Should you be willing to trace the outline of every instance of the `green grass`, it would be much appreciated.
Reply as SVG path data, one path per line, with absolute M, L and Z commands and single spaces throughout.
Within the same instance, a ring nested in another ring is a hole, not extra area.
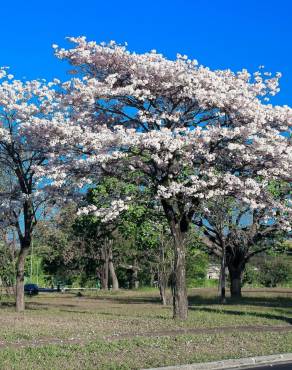
M 0 369 L 97 369 L 134 369 L 232 358 L 236 358 L 285 352 L 292 352 L 292 332 L 275 332 L 271 331 L 261 332 L 253 332 L 238 330 L 239 326 L 289 327 L 292 322 L 292 291 L 287 289 L 253 290 L 246 290 L 241 301 L 228 300 L 227 304 L 223 306 L 218 303 L 215 289 L 190 289 L 190 304 L 189 317 L 186 322 L 173 321 L 171 306 L 162 307 L 159 302 L 157 291 L 152 289 L 145 289 L 132 291 L 89 293 L 81 297 L 71 294 L 41 294 L 37 297 L 27 298 L 27 311 L 22 314 L 15 314 L 11 299 L 2 299 L 0 322 L 0 339 L 5 345 L 0 351 Z M 187 333 L 191 329 L 206 329 L 216 327 L 233 327 L 232 331 L 212 333 Z M 52 339 L 64 339 L 64 344 L 49 344 Z M 171 333 L 167 331 L 184 329 L 186 333 Z M 41 346 L 34 346 L 40 339 L 46 342 Z M 79 344 L 68 344 L 68 339 L 76 340 Z

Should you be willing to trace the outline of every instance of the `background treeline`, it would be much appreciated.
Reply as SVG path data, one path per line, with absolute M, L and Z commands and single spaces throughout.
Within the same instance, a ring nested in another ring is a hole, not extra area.
M 109 289 L 148 287 L 157 286 L 160 290 L 162 302 L 167 303 L 166 288 L 172 287 L 173 255 L 173 242 L 171 234 L 158 202 L 154 201 L 147 189 L 139 187 L 132 183 L 125 183 L 115 178 L 109 177 L 88 192 L 81 201 L 81 205 L 93 205 L 98 208 L 106 206 L 115 198 L 128 195 L 133 200 L 130 206 L 115 219 L 108 222 L 102 222 L 97 216 L 83 214 L 79 216 L 77 210 L 80 204 L 71 202 L 59 209 L 51 210 L 51 216 L 39 221 L 35 231 L 33 245 L 27 258 L 25 273 L 26 281 L 49 287 L 64 286 Z M 216 269 L 221 264 L 222 256 L 212 243 L 218 220 L 225 219 L 224 233 L 227 238 L 229 232 L 236 240 L 236 233 L 247 233 L 250 226 L 257 221 L 256 216 L 250 224 L 250 218 L 243 212 L 245 219 L 242 223 L 234 221 L 239 211 L 238 206 L 225 200 L 224 207 L 214 207 L 212 217 L 203 214 L 199 220 L 195 220 L 188 234 L 186 245 L 187 254 L 186 274 L 188 287 L 204 287 L 217 286 L 219 280 L 208 274 L 210 266 Z M 240 287 L 244 285 L 273 287 L 278 286 L 292 286 L 291 261 L 292 243 L 282 234 L 269 234 L 247 248 L 246 242 L 241 234 L 241 244 L 228 252 L 241 257 L 242 266 Z M 11 287 L 15 284 L 15 270 L 17 251 L 17 239 L 9 229 L 1 238 L 0 251 L 0 274 L 2 287 Z M 230 287 L 230 275 L 226 266 L 227 282 Z

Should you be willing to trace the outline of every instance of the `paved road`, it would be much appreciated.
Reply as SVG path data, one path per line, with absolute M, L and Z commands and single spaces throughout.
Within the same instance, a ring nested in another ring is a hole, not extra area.
M 273 364 L 257 367 L 246 368 L 242 368 L 242 369 L 247 370 L 292 370 L 292 363 L 287 363 L 289 364 Z

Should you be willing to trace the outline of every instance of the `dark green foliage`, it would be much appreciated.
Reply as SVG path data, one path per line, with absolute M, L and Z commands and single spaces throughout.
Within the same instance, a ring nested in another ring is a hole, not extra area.
M 187 284 L 189 287 L 196 286 L 204 285 L 207 274 L 207 271 L 209 263 L 209 257 L 207 253 L 203 250 L 204 246 L 199 237 L 197 233 L 192 229 L 191 229 L 188 236 L 187 241 L 186 269 Z
M 266 287 L 275 287 L 279 284 L 283 284 L 291 281 L 292 277 L 292 266 L 290 261 L 286 261 L 282 259 L 278 258 L 274 258 L 274 259 L 266 261 L 261 266 L 259 272 L 259 282 Z
M 195 286 L 199 284 L 200 286 L 200 282 L 203 284 L 206 278 L 209 260 L 208 262 L 208 255 L 200 250 L 193 249 L 187 253 L 186 266 L 187 285 L 190 287 Z
M 13 286 L 15 282 L 15 272 L 16 274 L 15 265 L 16 260 L 15 257 L 15 251 L 10 247 L 3 243 L 0 243 L 0 279 L 1 277 L 2 286 L 6 287 Z
M 245 269 L 243 276 L 242 285 L 256 286 L 260 284 L 260 276 L 258 268 L 257 268 L 252 265 L 250 265 L 248 264 Z

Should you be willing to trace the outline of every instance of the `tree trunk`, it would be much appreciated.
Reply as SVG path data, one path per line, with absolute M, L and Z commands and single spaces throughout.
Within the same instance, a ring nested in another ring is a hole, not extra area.
M 136 257 L 133 262 L 133 264 L 129 271 L 130 272 L 129 281 L 129 289 L 137 289 L 139 286 L 138 273 L 138 269 Z
M 230 277 L 230 289 L 231 297 L 234 298 L 239 298 L 243 295 L 241 295 L 242 275 L 244 268 L 241 266 L 228 266 L 229 273 Z
M 173 244 L 174 248 L 174 266 L 171 281 L 171 287 L 173 295 L 173 319 L 186 320 L 188 313 L 188 303 L 186 283 L 186 274 L 185 257 L 186 253 L 185 246 L 185 234 L 187 233 L 191 217 L 191 214 L 180 213 L 176 211 L 174 206 L 165 200 L 161 200 L 162 205 L 170 227 L 174 242 Z
M 174 247 L 174 267 L 173 276 L 174 280 L 173 285 L 173 318 L 175 319 L 186 320 L 188 312 L 188 304 L 186 284 L 186 279 L 185 256 L 186 252 L 185 251 L 184 239 L 181 232 L 178 227 L 173 227 Z
M 164 245 L 162 241 L 162 235 L 161 237 L 160 244 L 161 242 L 160 249 L 159 259 L 158 272 L 158 283 L 161 301 L 162 304 L 166 306 L 167 302 L 166 289 L 168 284 L 169 278 L 169 272 L 167 264 L 165 249 Z
M 16 273 L 16 310 L 17 312 L 21 312 L 25 310 L 24 289 L 24 274 L 25 260 L 29 249 L 28 246 L 21 246 L 17 262 Z
M 160 281 L 159 285 L 159 289 L 161 301 L 162 305 L 167 305 L 166 287 L 166 286 L 163 281 Z
M 136 268 L 133 273 L 134 284 L 134 288 L 137 289 L 139 288 L 138 271 L 138 269 Z
M 154 283 L 155 275 L 153 270 L 151 267 L 150 274 L 150 285 L 152 288 L 155 284 Z
M 225 248 L 223 245 L 222 252 L 221 267 L 219 283 L 219 298 L 221 303 L 224 304 L 226 303 L 226 253 Z
M 110 245 L 109 252 L 109 271 L 112 283 L 112 290 L 116 291 L 119 290 L 119 284 L 117 276 L 115 270 L 113 262 L 113 258 L 112 249 Z
M 107 245 L 106 241 L 102 249 L 102 264 L 100 276 L 101 282 L 101 289 L 106 290 L 108 289 L 109 267 L 109 258 L 107 246 Z

